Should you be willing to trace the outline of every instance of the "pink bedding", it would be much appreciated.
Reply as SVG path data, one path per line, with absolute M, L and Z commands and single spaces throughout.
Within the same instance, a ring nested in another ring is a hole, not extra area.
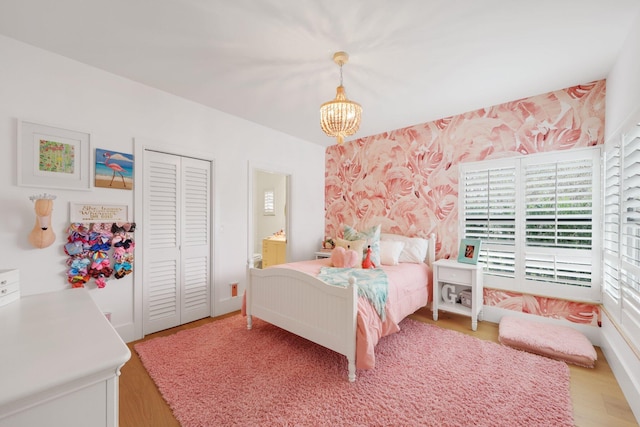
M 375 356 L 374 349 L 380 338 L 396 332 L 400 330 L 399 322 L 407 316 L 427 304 L 429 278 L 431 274 L 430 269 L 426 264 L 408 263 L 401 263 L 395 266 L 382 265 L 382 269 L 386 272 L 389 280 L 389 288 L 386 309 L 386 318 L 384 323 L 373 307 L 366 298 L 360 297 L 358 301 L 356 364 L 357 369 L 369 369 L 375 367 Z M 332 266 L 329 258 L 291 263 L 276 266 L 295 269 L 317 277 L 322 266 Z

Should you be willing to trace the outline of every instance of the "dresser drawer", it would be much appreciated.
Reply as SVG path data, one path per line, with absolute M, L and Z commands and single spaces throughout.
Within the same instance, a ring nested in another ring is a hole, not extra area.
M 16 269 L 12 269 L 10 270 L 0 270 L 0 287 L 1 287 L 13 282 L 18 283 L 19 281 L 19 271 Z
M 19 277 L 18 270 L 0 270 L 0 306 L 3 306 L 20 298 L 20 290 Z
M 442 267 L 438 267 L 438 281 L 449 281 L 464 284 L 471 284 L 473 271 L 469 270 L 456 268 Z

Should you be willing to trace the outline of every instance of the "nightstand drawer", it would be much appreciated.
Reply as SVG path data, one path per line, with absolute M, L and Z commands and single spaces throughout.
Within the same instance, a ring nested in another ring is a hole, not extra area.
M 315 259 L 330 258 L 332 253 L 332 251 L 327 249 L 322 249 L 322 250 L 315 252 Z
M 443 267 L 439 267 L 437 271 L 438 276 L 438 280 L 443 281 L 450 281 L 459 283 L 470 284 L 472 279 L 472 275 L 473 271 L 464 269 Z

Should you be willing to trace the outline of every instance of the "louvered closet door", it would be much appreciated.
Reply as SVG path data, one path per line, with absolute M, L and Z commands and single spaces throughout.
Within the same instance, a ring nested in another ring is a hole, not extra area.
M 210 225 L 210 187 L 210 162 L 189 158 L 182 158 L 182 224 L 181 265 L 182 269 L 181 323 L 187 323 L 210 315 L 210 256 L 211 252 Z
M 144 305 L 144 335 L 205 317 L 210 316 L 210 256 L 211 252 L 210 219 L 210 162 L 150 151 L 145 151 L 144 207 L 143 215 L 145 232 L 143 285 Z

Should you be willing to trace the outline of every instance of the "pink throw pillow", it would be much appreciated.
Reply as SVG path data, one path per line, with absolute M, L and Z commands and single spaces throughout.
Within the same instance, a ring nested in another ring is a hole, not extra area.
M 330 256 L 333 267 L 344 268 L 350 268 L 354 267 L 359 264 L 360 258 L 359 254 L 356 251 L 338 246 L 332 250 L 331 257 Z

